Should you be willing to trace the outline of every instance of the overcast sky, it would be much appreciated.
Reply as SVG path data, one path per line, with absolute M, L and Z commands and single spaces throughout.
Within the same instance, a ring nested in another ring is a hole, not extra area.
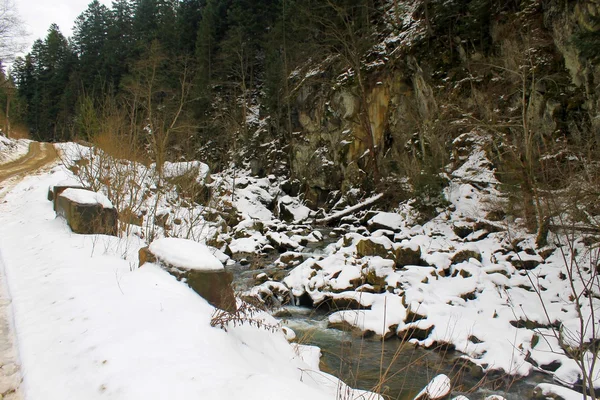
M 72 32 L 72 28 L 76 17 L 84 11 L 92 0 L 14 0 L 19 14 L 21 18 L 26 24 L 25 28 L 30 34 L 27 40 L 28 52 L 35 39 L 39 38 L 43 39 L 46 35 L 49 27 L 52 23 L 58 24 L 62 33 L 67 37 L 71 36 Z M 108 6 L 112 4 L 112 0 L 100 0 L 100 2 Z

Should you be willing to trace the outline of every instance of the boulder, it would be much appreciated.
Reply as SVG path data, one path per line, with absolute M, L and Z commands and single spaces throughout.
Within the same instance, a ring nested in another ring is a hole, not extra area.
M 473 258 L 480 262 L 482 261 L 482 256 L 478 249 L 473 247 L 469 248 L 466 248 L 457 252 L 452 256 L 451 261 L 452 264 L 458 264 L 463 262 L 468 261 Z
M 420 246 L 416 245 L 407 245 L 401 244 L 399 245 L 395 245 L 393 249 L 396 266 L 396 268 L 400 268 L 409 265 L 422 265 L 421 254 L 421 250 Z
M 474 227 L 470 224 L 463 222 L 457 222 L 453 224 L 452 228 L 454 232 L 459 238 L 463 239 L 470 235 L 470 234 L 474 232 Z
M 73 232 L 84 234 L 98 234 L 117 235 L 118 229 L 118 215 L 116 210 L 108 199 L 103 194 L 83 189 L 67 188 L 63 188 L 58 195 L 56 190 L 53 192 L 56 197 L 55 206 L 56 213 L 64 218 Z
M 234 293 L 231 285 L 233 278 L 232 274 L 224 268 L 223 264 L 215 257 L 207 246 L 187 239 L 169 238 L 164 238 L 153 241 L 149 246 L 139 250 L 139 267 L 147 263 L 155 263 L 188 286 L 212 305 L 226 311 L 235 312 L 237 308 Z
M 297 252 L 293 252 L 289 251 L 291 252 L 286 252 L 280 255 L 279 261 L 283 264 L 284 268 L 290 268 L 294 267 L 298 265 L 304 261 L 304 257 L 302 253 Z
M 71 180 L 64 180 L 55 185 L 48 188 L 48 200 L 53 202 L 53 208 L 55 212 L 57 209 L 57 198 L 64 190 L 72 188 L 73 189 L 86 189 L 84 186 L 78 183 Z
M 291 250 L 295 250 L 299 248 L 300 244 L 293 240 L 288 236 L 284 233 L 273 232 L 269 232 L 265 235 L 271 245 L 276 248 L 279 252 L 283 253 Z
M 291 303 L 291 292 L 283 283 L 268 280 L 257 286 L 253 287 L 250 291 L 243 294 L 241 299 L 259 308 L 269 307 L 270 308 L 276 308 Z
M 393 258 L 392 250 L 393 248 L 392 242 L 386 237 L 378 237 L 376 238 L 370 237 L 358 241 L 356 244 L 356 252 L 358 257 L 373 256 L 378 256 L 389 259 Z
M 395 232 L 400 232 L 402 228 L 406 222 L 404 218 L 400 215 L 396 213 L 380 212 L 368 220 L 367 224 L 370 231 L 373 232 L 380 229 L 389 230 Z
M 310 217 L 311 211 L 309 208 L 300 203 L 298 199 L 288 196 L 284 196 L 278 200 L 278 214 L 280 219 L 288 223 L 300 223 Z
M 443 374 L 440 374 L 433 378 L 429 383 L 413 400 L 435 400 L 447 398 L 450 394 L 451 390 L 451 382 L 449 377 Z

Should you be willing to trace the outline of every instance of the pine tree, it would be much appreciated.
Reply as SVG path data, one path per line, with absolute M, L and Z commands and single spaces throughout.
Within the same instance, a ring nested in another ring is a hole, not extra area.
M 133 42 L 134 38 L 133 29 L 133 6 L 129 0 L 115 0 L 112 4 L 108 22 L 107 35 L 107 39 L 105 47 L 105 58 L 108 65 L 108 73 L 113 90 L 117 90 L 121 80 L 128 70 L 127 66 L 133 54 Z
M 196 47 L 196 41 L 198 34 L 198 29 L 202 16 L 202 11 L 206 4 L 206 0 L 181 0 L 178 5 L 177 12 L 177 26 L 178 48 L 179 52 L 189 55 L 193 55 Z
M 73 47 L 79 59 L 78 65 L 83 88 L 89 91 L 98 90 L 107 84 L 109 80 L 109 63 L 107 58 L 106 49 L 108 34 L 108 27 L 110 16 L 109 9 L 97 0 L 93 0 L 85 11 L 77 17 L 73 32 Z

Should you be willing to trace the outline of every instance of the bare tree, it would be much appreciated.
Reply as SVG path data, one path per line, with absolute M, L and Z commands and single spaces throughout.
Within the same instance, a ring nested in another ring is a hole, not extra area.
M 13 0 L 0 0 L 0 60 L 4 61 L 11 60 L 14 56 L 25 48 L 24 37 L 28 35 L 24 28 L 23 23 L 18 14 Z

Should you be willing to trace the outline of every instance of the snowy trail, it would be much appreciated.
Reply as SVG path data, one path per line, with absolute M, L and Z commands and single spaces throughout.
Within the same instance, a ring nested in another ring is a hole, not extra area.
M 6 277 L 6 267 L 4 262 L 2 250 L 0 248 L 0 394 L 3 399 L 23 399 L 20 386 L 22 380 L 17 342 L 14 327 L 12 304 L 12 299 Z M 0 183 L 6 184 L 0 190 L 0 200 L 17 182 L 7 185 L 6 182 L 13 178 L 31 173 L 47 165 L 56 160 L 57 154 L 52 144 L 32 142 L 26 155 L 16 160 L 0 165 Z
M 11 178 L 22 177 L 46 166 L 57 160 L 58 156 L 54 146 L 49 143 L 31 142 L 29 146 L 29 150 L 27 154 L 16 160 L 4 164 L 0 164 L 0 199 L 13 187 L 16 182 L 11 182 Z
M 23 157 L 17 160 L 4 164 L 0 165 L 0 182 L 19 175 L 24 175 L 40 168 L 53 161 L 57 158 L 57 154 L 53 145 L 49 143 L 32 142 L 30 143 L 29 152 Z
M 11 308 L 12 300 L 8 288 L 4 263 L 1 250 L 0 251 L 0 394 L 4 400 L 21 400 L 23 397 L 20 390 L 20 385 L 22 381 L 16 336 L 14 332 L 14 323 L 12 307 Z

